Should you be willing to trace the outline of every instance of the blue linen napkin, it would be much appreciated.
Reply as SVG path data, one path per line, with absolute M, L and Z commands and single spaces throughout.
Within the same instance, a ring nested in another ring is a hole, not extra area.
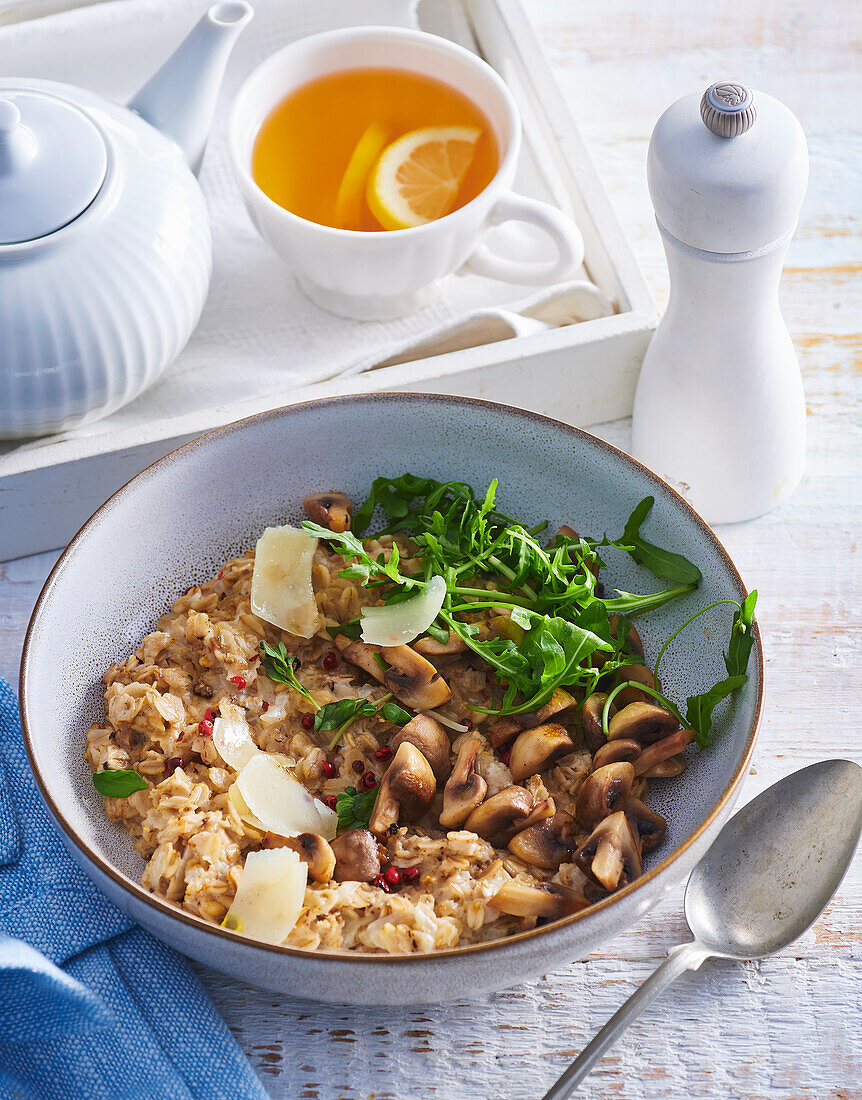
M 0 677 L 0 1099 L 8 1100 L 262 1100 L 267 1095 L 198 981 L 181 957 L 137 927 L 98 892 L 65 851 L 38 793 L 24 751 L 16 698 Z

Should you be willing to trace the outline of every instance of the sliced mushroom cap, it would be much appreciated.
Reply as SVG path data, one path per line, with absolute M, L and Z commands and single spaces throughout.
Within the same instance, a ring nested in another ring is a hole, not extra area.
M 537 711 L 513 716 L 515 723 L 522 729 L 529 729 L 546 723 L 552 718 L 560 716 L 567 711 L 576 706 L 577 700 L 565 690 L 559 688 L 554 690 L 550 700 L 541 708 Z
M 609 892 L 613 891 L 633 881 L 641 874 L 640 845 L 624 812 L 620 810 L 599 822 L 590 837 L 575 853 L 572 861 L 582 871 Z
M 636 835 L 639 839 L 642 853 L 652 852 L 660 844 L 666 834 L 667 822 L 663 817 L 650 809 L 639 798 L 631 797 L 623 804 L 623 810 L 628 818 Z
M 624 761 L 634 764 L 639 759 L 644 747 L 638 742 L 624 737 L 613 741 L 608 741 L 597 750 L 593 757 L 593 769 L 597 769 L 607 764 Z
M 568 860 L 575 847 L 576 826 L 573 817 L 562 811 L 543 821 L 529 826 L 516 834 L 507 845 L 509 852 L 530 865 L 549 870 L 557 869 L 563 861 Z
M 642 774 L 642 778 L 646 779 L 661 778 L 675 778 L 682 774 L 686 768 L 686 761 L 684 757 L 680 756 L 674 756 L 668 758 L 661 762 L 656 764 Z
M 554 799 L 549 796 L 534 805 L 527 817 L 518 821 L 510 827 L 502 831 L 493 838 L 498 846 L 506 845 L 516 834 L 525 829 L 553 817 L 557 811 Z
M 644 649 L 642 641 L 638 632 L 635 627 L 631 625 L 626 638 L 628 646 L 628 651 L 642 658 L 644 657 Z M 611 635 L 616 638 L 620 616 L 617 614 L 612 614 L 609 618 Z
M 533 799 L 531 794 L 522 786 L 510 785 L 489 798 L 471 813 L 464 826 L 468 830 L 488 839 L 492 838 L 526 819 L 533 808 Z
M 680 724 L 675 717 L 663 708 L 650 703 L 634 702 L 617 712 L 609 722 L 608 731 L 608 739 L 629 738 L 644 744 L 655 742 L 678 729 Z
M 381 647 L 357 641 L 353 641 L 342 634 L 337 634 L 334 643 L 346 660 L 360 668 L 378 681 L 383 682 L 385 670 L 377 659 Z
M 560 884 L 552 883 L 529 884 L 513 880 L 503 885 L 497 893 L 488 903 L 491 908 L 514 916 L 540 918 L 555 920 L 578 912 L 589 906 L 587 900 L 569 888 Z
M 419 714 L 406 723 L 392 739 L 389 746 L 394 752 L 403 742 L 409 742 L 421 752 L 431 766 L 438 784 L 445 782 L 450 773 L 450 741 L 442 725 L 429 715 Z
M 630 795 L 635 776 L 632 764 L 625 762 L 617 762 L 600 767 L 587 776 L 579 789 L 576 802 L 576 812 L 578 821 L 586 828 L 591 829 L 603 818 L 615 812 Z
M 635 764 L 635 775 L 649 777 L 655 767 L 683 752 L 687 746 L 695 740 L 695 731 L 688 729 L 682 729 L 662 739 L 644 747 Z
M 478 754 L 482 744 L 480 737 L 466 739 L 461 745 L 454 767 L 444 789 L 443 808 L 439 818 L 440 824 L 447 829 L 455 829 L 460 828 L 476 808 L 481 805 L 487 791 L 487 782 L 476 770 Z
M 574 745 L 565 727 L 556 723 L 549 723 L 522 732 L 515 741 L 511 749 L 508 767 L 514 780 L 518 782 L 545 770 L 562 757 L 572 752 Z
M 606 741 L 602 726 L 602 713 L 607 700 L 607 694 L 600 692 L 594 692 L 585 700 L 581 709 L 581 722 L 586 744 L 591 752 L 596 752 Z M 610 710 L 612 716 L 615 712 L 615 707 L 612 702 Z
M 443 644 L 429 635 L 420 638 L 413 643 L 413 650 L 427 657 L 444 657 L 466 652 L 467 646 L 455 631 L 450 631 L 447 641 Z
M 380 844 L 368 829 L 356 828 L 343 833 L 332 841 L 330 845 L 336 860 L 333 877 L 338 882 L 349 881 L 372 882 L 381 871 L 381 861 Z
M 500 719 L 491 726 L 486 731 L 489 742 L 496 750 L 509 741 L 520 732 L 521 728 L 517 722 L 511 717 L 505 717 Z
M 651 688 L 657 687 L 652 673 L 644 664 L 633 664 L 619 667 L 618 674 L 621 682 L 633 681 Z M 620 691 L 615 700 L 619 708 L 623 708 L 634 702 L 642 702 L 649 703 L 651 699 L 649 694 L 633 686 L 627 686 Z
M 649 786 L 648 780 L 643 777 L 637 777 L 636 775 L 632 788 L 631 797 L 641 800 L 645 799 Z
M 408 742 L 404 742 L 399 747 L 387 771 L 382 778 L 378 795 L 373 808 L 368 828 L 379 838 L 387 833 L 391 824 L 397 824 L 401 817 L 410 822 L 418 820 L 428 810 L 436 791 L 436 782 L 430 765 L 421 752 Z
M 351 521 L 352 505 L 350 500 L 345 494 L 333 491 L 314 494 L 304 499 L 303 508 L 310 520 L 336 533 L 342 533 L 350 527 Z
M 336 864 L 336 857 L 329 842 L 317 834 L 311 833 L 303 833 L 293 837 L 285 837 L 268 832 L 261 843 L 263 848 L 287 848 L 297 852 L 301 860 L 308 865 L 308 874 L 318 883 L 325 883 L 331 880 Z
M 400 701 L 417 710 L 431 710 L 451 699 L 451 691 L 435 666 L 407 645 L 388 647 L 381 647 L 380 653 L 390 666 L 384 673 L 383 682 Z

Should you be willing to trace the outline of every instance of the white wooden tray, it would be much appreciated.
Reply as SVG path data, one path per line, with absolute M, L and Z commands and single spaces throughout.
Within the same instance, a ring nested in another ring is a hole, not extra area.
M 422 0 L 419 11 L 422 28 L 450 37 L 477 51 L 502 74 L 514 93 L 524 120 L 524 176 L 532 193 L 553 202 L 574 216 L 584 235 L 586 274 L 618 307 L 615 315 L 375 370 L 352 378 L 271 391 L 265 398 L 179 409 L 174 416 L 119 428 L 93 426 L 85 435 L 26 444 L 0 443 L 0 561 L 64 545 L 93 510 L 131 476 L 178 445 L 211 428 L 263 410 L 314 398 L 357 392 L 407 390 L 477 396 L 507 402 L 584 426 L 629 415 L 639 366 L 658 317 L 656 307 L 589 160 L 572 116 L 579 106 L 564 104 L 519 0 Z

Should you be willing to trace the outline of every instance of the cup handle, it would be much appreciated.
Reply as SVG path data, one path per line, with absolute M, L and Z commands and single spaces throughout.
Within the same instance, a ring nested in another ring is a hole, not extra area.
M 510 191 L 497 200 L 490 213 L 489 225 L 494 226 L 510 220 L 526 222 L 543 230 L 555 242 L 558 252 L 556 260 L 536 262 L 514 260 L 496 255 L 486 244 L 480 244 L 464 265 L 474 273 L 494 279 L 525 285 L 549 285 L 569 278 L 582 262 L 584 257 L 584 242 L 580 231 L 574 222 L 554 206 Z

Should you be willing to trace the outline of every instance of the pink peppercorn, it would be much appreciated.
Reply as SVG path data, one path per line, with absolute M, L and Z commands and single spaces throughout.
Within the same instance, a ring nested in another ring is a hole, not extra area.
M 390 887 L 383 873 L 379 873 L 373 881 L 373 885 L 381 889 L 386 893 L 390 893 Z
M 337 796 L 333 795 L 328 795 L 323 800 L 326 806 L 333 811 L 337 811 Z
M 268 701 L 264 701 L 261 706 L 261 713 L 266 713 L 268 710 L 270 705 Z
M 415 882 L 419 877 L 420 872 L 416 866 L 402 869 L 401 872 L 401 876 L 405 884 Z
M 334 776 L 335 772 L 335 766 L 329 761 L 324 760 L 321 764 L 320 768 L 322 776 L 325 778 L 330 778 Z
M 224 570 L 221 570 L 218 574 L 218 579 L 220 580 L 223 578 L 224 574 Z
M 466 719 L 464 723 L 468 731 L 473 729 L 474 724 L 472 720 Z
M 209 737 L 213 736 L 214 726 L 213 722 L 205 718 L 199 723 L 198 730 L 199 734 L 204 737 Z
M 237 686 L 240 689 L 244 689 L 246 686 L 246 679 L 242 676 L 238 676 L 230 677 L 230 682 Z
M 360 780 L 360 786 L 366 791 L 373 789 L 377 786 L 377 777 L 370 771 L 363 774 Z
M 402 876 L 398 868 L 391 866 L 384 873 L 384 880 L 392 887 L 396 887 L 400 885 Z
M 300 722 L 303 728 L 310 731 L 314 725 L 314 715 L 306 713 L 301 715 Z
M 181 758 L 173 758 L 166 762 L 165 770 L 168 775 L 172 775 L 178 768 L 182 766 L 183 762 Z
M 374 755 L 377 760 L 383 761 L 387 761 L 391 758 L 393 754 L 391 749 L 387 747 L 382 747 L 375 751 Z
M 329 651 L 324 657 L 322 663 L 325 670 L 330 671 L 334 670 L 338 665 L 338 655 L 333 651 Z

